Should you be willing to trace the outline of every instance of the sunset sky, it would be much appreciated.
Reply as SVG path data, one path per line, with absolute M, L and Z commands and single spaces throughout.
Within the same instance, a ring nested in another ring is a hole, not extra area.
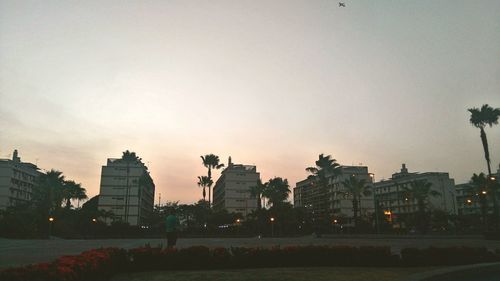
M 338 1 L 314 0 L 262 0 L 74 1 L 12 1 L 0 0 L 0 158 L 7 158 L 17 148 L 23 161 L 37 163 L 40 168 L 61 170 L 68 178 L 82 183 L 90 196 L 98 194 L 101 168 L 108 158 L 120 157 L 123 150 L 135 151 L 149 167 L 163 201 L 194 202 L 201 198 L 201 189 L 196 186 L 197 176 L 207 174 L 199 156 L 214 152 L 225 164 L 229 155 L 235 163 L 255 164 L 264 181 L 277 175 L 288 179 L 292 186 L 306 176 L 305 168 L 313 165 L 319 153 L 331 154 L 340 164 L 366 164 L 378 180 L 389 177 L 405 162 L 410 171 L 448 171 L 458 184 L 467 181 L 474 172 L 486 172 L 486 166 L 478 129 L 470 126 L 468 108 L 488 104 L 500 108 L 500 1 L 346 1 L 346 8 L 338 8 Z M 496 171 L 500 161 L 500 125 L 486 130 L 490 144 L 492 163 Z

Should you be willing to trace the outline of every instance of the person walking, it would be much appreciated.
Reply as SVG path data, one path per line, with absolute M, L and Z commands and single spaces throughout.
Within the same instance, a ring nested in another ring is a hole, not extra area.
M 175 247 L 177 241 L 179 226 L 180 224 L 178 218 L 175 216 L 175 212 L 173 208 L 169 210 L 169 214 L 166 218 L 165 222 L 167 237 L 167 248 L 171 248 Z

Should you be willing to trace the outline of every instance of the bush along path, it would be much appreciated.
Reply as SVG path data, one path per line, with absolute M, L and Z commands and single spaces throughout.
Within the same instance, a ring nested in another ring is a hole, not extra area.
M 119 273 L 164 270 L 187 270 L 232 269 L 274 267 L 305 267 L 328 266 L 352 267 L 357 266 L 385 267 L 443 266 L 460 265 L 500 261 L 500 252 L 491 252 L 484 248 L 471 248 L 463 247 L 418 249 L 414 248 L 403 249 L 400 256 L 392 254 L 389 247 L 314 246 L 259 248 L 217 248 L 211 249 L 201 246 L 179 249 L 167 249 L 147 246 L 129 250 L 114 248 L 105 248 L 87 251 L 75 256 L 63 256 L 50 263 L 43 263 L 15 268 L 10 268 L 0 271 L 0 281 L 83 281 L 87 280 L 104 281 Z

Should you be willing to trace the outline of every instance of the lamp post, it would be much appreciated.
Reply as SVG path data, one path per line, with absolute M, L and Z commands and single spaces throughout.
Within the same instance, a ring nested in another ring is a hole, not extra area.
M 237 232 L 239 234 L 240 234 L 240 230 L 241 220 L 239 217 L 237 220 L 236 218 Z
M 271 223 L 272 237 L 274 237 L 274 221 L 275 221 L 274 217 L 271 217 L 270 219 Z
M 49 217 L 48 219 L 49 223 L 49 228 L 48 235 L 50 241 L 51 238 L 52 226 L 53 220 L 54 222 L 54 217 L 50 216 Z

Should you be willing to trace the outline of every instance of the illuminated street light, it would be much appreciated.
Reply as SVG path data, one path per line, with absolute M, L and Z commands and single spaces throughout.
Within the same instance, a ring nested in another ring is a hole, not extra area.
M 487 194 L 487 190 L 486 192 L 485 190 L 481 192 L 484 196 L 485 195 Z
M 271 217 L 270 220 L 272 222 L 274 222 L 275 218 L 274 220 L 274 217 Z
M 51 239 L 50 236 L 51 238 L 52 226 L 54 219 L 55 221 L 54 217 L 50 216 L 49 216 L 48 220 L 49 222 L 48 237 L 50 239 Z
M 495 176 L 491 176 L 490 178 L 493 182 L 494 180 L 495 182 L 496 178 Z
M 472 202 L 472 200 L 471 199 L 467 199 L 466 202 L 467 204 L 471 204 Z
M 240 224 L 241 220 L 238 218 L 236 221 L 237 224 Z
M 92 218 L 92 222 L 95 222 L 93 223 L 97 222 L 96 218 Z

